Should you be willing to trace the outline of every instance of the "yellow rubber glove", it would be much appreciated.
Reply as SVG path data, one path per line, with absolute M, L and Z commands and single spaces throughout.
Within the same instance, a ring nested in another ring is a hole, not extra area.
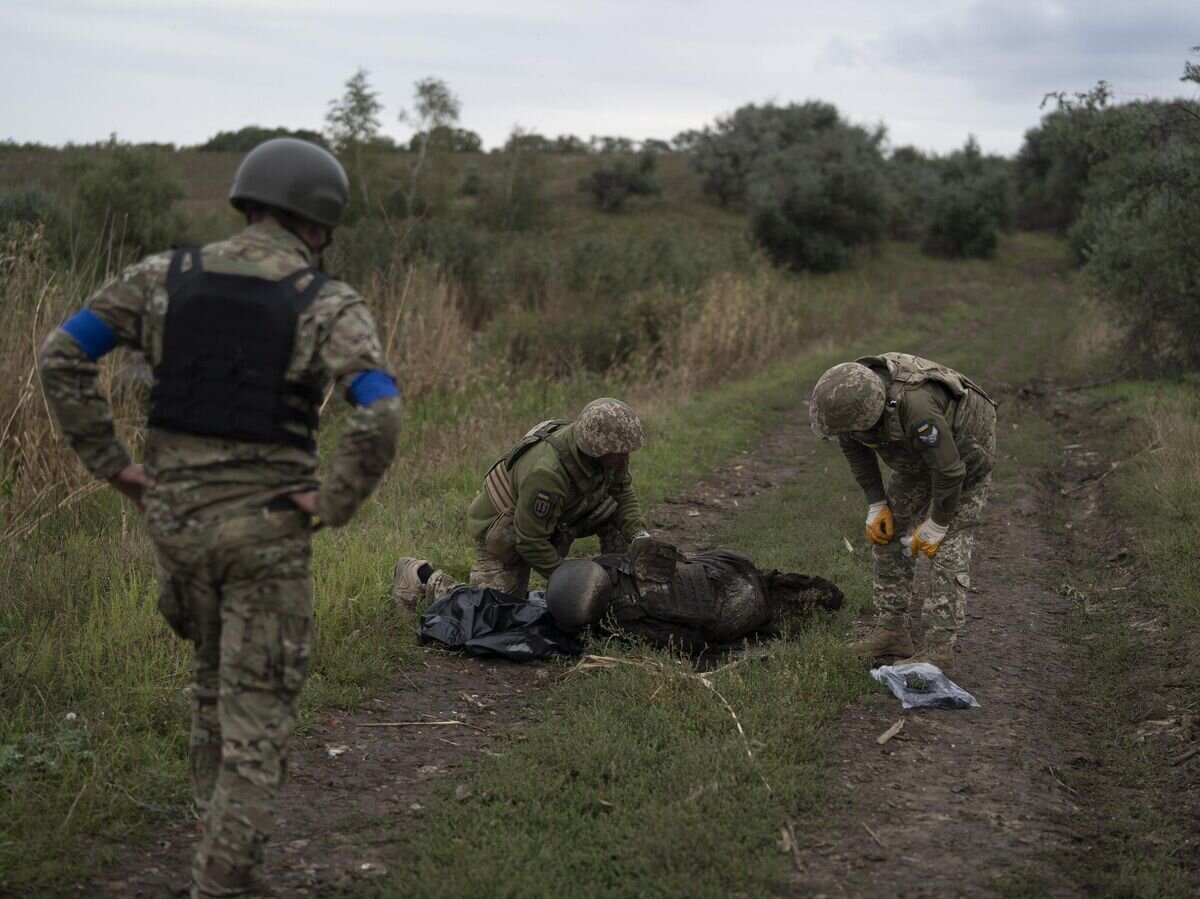
M 928 519 L 919 525 L 910 537 L 903 537 L 901 541 L 911 555 L 920 552 L 931 558 L 935 555 L 948 530 L 948 526 L 937 525 L 932 519 Z
M 866 536 L 869 542 L 875 545 L 887 545 L 894 536 L 894 521 L 889 505 L 885 502 L 871 504 L 868 510 L 865 527 Z

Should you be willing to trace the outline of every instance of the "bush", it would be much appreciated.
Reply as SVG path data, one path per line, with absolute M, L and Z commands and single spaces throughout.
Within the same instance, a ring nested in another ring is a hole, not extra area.
M 32 225 L 48 223 L 55 215 L 57 206 L 55 196 L 38 185 L 26 185 L 7 189 L 0 193 L 0 232 L 4 231 L 8 225 L 17 224 Z
M 87 249 L 96 245 L 132 251 L 136 255 L 143 255 L 186 240 L 187 223 L 173 205 L 185 195 L 183 182 L 168 164 L 165 154 L 152 148 L 119 143 L 114 138 L 99 152 L 79 151 L 67 162 L 66 171 L 73 181 L 75 203 L 79 214 L 78 237 Z
M 1200 247 L 1195 236 L 1200 233 L 1200 104 L 1183 102 L 1174 110 L 1146 107 L 1131 111 L 1127 131 L 1106 133 L 1105 161 L 1093 167 L 1081 214 L 1069 235 L 1083 262 L 1083 281 L 1128 329 L 1130 358 L 1151 367 L 1171 371 L 1200 371 Z
M 988 257 L 994 254 L 997 244 L 997 222 L 995 214 L 988 206 L 980 181 L 943 184 L 939 186 L 929 205 L 928 217 L 921 243 L 921 250 L 928 255 L 949 258 Z
M 1190 100 L 1137 102 L 1110 107 L 1108 86 L 1102 82 L 1095 90 L 1069 100 L 1059 97 L 1060 146 L 1076 146 L 1075 155 L 1090 160 L 1082 205 L 1069 236 L 1081 262 L 1084 283 L 1126 329 L 1130 360 L 1145 367 L 1171 371 L 1200 371 L 1200 249 L 1195 236 L 1200 233 L 1200 104 Z M 1200 69 L 1188 64 L 1183 80 L 1200 83 Z
M 991 257 L 997 248 L 997 231 L 1011 229 L 1013 221 L 1012 182 L 1007 161 L 999 157 L 984 156 L 972 136 L 963 147 L 941 160 L 931 160 L 938 177 L 927 198 L 923 211 L 921 249 L 928 255 L 949 258 Z
M 476 219 L 482 224 L 497 231 L 527 231 L 540 224 L 546 213 L 546 203 L 542 195 L 545 177 L 541 155 L 527 149 L 520 134 L 514 132 L 502 156 L 504 163 L 492 177 L 481 185 Z
M 799 271 L 830 271 L 846 266 L 855 247 L 876 245 L 883 236 L 885 212 L 881 167 L 876 143 L 860 135 L 835 132 L 822 139 L 759 162 L 747 188 L 750 229 L 754 237 L 775 263 Z
M 724 205 L 740 200 L 746 204 L 752 235 L 776 263 L 798 270 L 826 271 L 845 265 L 855 247 L 875 244 L 882 236 L 885 219 L 881 147 L 885 135 L 882 129 L 871 131 L 845 122 L 831 104 L 812 102 L 803 104 L 744 106 L 709 129 L 678 136 L 677 144 L 686 147 L 692 167 L 701 174 L 703 190 Z
M 591 194 L 599 209 L 606 212 L 617 212 L 622 210 L 629 196 L 651 196 L 661 194 L 662 186 L 655 176 L 656 160 L 652 153 L 647 152 L 640 155 L 634 163 L 624 160 L 598 166 L 588 175 L 579 180 L 577 189 Z
M 272 128 L 250 125 L 235 131 L 221 131 L 196 148 L 201 151 L 247 152 L 266 140 L 283 137 L 291 137 L 315 143 L 328 149 L 328 145 L 322 135 L 315 131 L 303 129 L 289 129 L 282 127 Z

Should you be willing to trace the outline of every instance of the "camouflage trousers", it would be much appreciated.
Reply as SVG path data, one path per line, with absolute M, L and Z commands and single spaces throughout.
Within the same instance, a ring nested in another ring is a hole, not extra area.
M 931 561 L 929 589 L 920 606 L 914 595 L 915 557 L 904 553 L 899 538 L 886 545 L 873 547 L 873 594 L 875 609 L 886 626 L 911 628 L 918 635 L 923 623 L 927 644 L 953 644 L 964 622 L 966 595 L 970 586 L 970 564 L 975 532 L 986 504 L 991 479 L 989 474 L 976 483 L 964 488 L 947 534 Z M 928 475 L 896 471 L 891 474 L 886 489 L 898 536 L 908 536 L 926 517 L 931 499 L 931 483 Z
M 470 586 L 493 588 L 517 597 L 523 597 L 527 595 L 531 570 L 529 564 L 519 556 L 513 562 L 491 553 L 484 539 L 475 539 L 476 558 L 470 572 Z M 613 520 L 608 518 L 594 533 L 565 533 L 556 543 L 560 558 L 565 558 L 574 539 L 595 535 L 600 539 L 602 553 L 622 553 L 628 550 L 629 544 Z
M 275 825 L 275 802 L 285 779 L 289 738 L 293 729 L 298 695 L 307 674 L 313 617 L 309 518 L 298 510 L 262 511 L 200 529 L 155 537 L 159 587 L 159 609 L 177 634 L 195 644 L 192 663 L 190 764 L 196 804 L 203 815 L 203 835 L 193 862 L 193 896 L 234 896 L 254 890 L 261 876 L 264 846 Z

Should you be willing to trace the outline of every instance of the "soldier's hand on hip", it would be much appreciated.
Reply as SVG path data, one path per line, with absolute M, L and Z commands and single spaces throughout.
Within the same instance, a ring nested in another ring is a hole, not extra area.
M 144 511 L 143 496 L 145 490 L 154 486 L 156 482 L 146 474 L 142 465 L 129 463 L 108 481 L 113 487 L 133 501 L 139 512 Z
M 317 504 L 318 490 L 290 494 L 289 499 L 301 510 L 310 515 L 315 516 L 317 513 Z

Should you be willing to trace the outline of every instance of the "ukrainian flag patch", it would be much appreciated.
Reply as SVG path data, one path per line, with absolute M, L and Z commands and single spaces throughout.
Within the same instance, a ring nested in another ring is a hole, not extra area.
M 940 433 L 937 427 L 928 421 L 922 420 L 913 427 L 915 437 L 917 442 L 926 447 L 936 447 L 940 440 Z

